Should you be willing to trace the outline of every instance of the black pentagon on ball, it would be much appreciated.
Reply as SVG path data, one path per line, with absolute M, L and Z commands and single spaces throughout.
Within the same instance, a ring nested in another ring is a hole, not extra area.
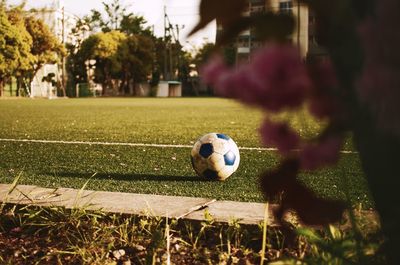
M 202 157 L 207 158 L 212 154 L 214 150 L 213 149 L 213 145 L 210 143 L 206 143 L 208 144 L 204 144 L 200 147 L 200 151 L 199 152 Z
M 234 165 L 236 159 L 236 155 L 231 151 L 230 151 L 228 152 L 224 155 L 224 157 L 225 165 L 232 166 Z
M 216 134 L 219 139 L 223 139 L 228 141 L 230 138 L 230 137 L 224 134 Z
M 217 180 L 218 178 L 218 174 L 217 172 L 210 169 L 206 169 L 203 173 L 204 177 L 205 177 L 210 180 Z

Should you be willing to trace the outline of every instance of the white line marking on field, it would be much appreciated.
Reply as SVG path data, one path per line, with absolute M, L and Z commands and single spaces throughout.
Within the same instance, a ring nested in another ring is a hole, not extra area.
M 169 144 L 159 144 L 139 143 L 135 143 L 113 142 L 100 142 L 78 141 L 73 141 L 51 140 L 47 140 L 25 139 L 1 139 L 0 137 L 0 142 L 16 142 L 39 143 L 57 144 L 82 145 L 93 145 L 116 146 L 122 146 L 143 147 L 147 147 L 170 148 L 192 148 L 192 145 L 183 145 L 175 144 L 177 145 Z M 277 151 L 277 148 L 249 147 L 237 147 L 241 150 L 260 151 Z M 359 152 L 349 151 L 345 151 L 345 150 L 340 152 L 346 154 L 356 154 Z

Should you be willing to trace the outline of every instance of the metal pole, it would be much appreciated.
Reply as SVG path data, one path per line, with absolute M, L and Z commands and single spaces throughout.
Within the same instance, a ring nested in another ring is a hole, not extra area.
M 75 86 L 76 92 L 76 98 L 80 97 L 79 96 L 79 83 L 76 83 L 76 88 Z
M 166 37 L 167 35 L 167 21 L 166 6 L 164 6 L 164 45 L 166 46 L 164 50 L 164 73 L 163 77 L 164 81 L 168 80 L 168 74 L 167 57 L 168 59 L 167 50 L 168 46 Z
M 66 84 L 66 80 L 65 76 L 66 68 L 65 57 L 63 54 L 62 59 L 62 81 L 61 88 L 62 86 L 63 97 L 67 96 L 66 95 L 66 88 L 65 90 Z M 62 10 L 62 41 L 63 47 L 65 44 L 65 8 L 63 5 Z
M 301 24 L 300 13 L 300 9 L 301 11 L 300 4 L 300 0 L 297 0 L 297 44 L 299 52 L 300 52 L 301 49 L 300 44 L 300 33 L 301 27 L 300 22 Z

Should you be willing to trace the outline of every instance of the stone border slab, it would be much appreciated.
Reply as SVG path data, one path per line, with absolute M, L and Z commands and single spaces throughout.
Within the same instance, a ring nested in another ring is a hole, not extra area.
M 168 196 L 145 194 L 140 194 L 113 192 L 81 190 L 66 188 L 61 188 L 53 189 L 27 185 L 19 185 L 10 193 L 13 185 L 7 184 L 0 184 L 0 202 L 4 202 L 16 204 L 44 206 L 59 206 L 68 208 L 81 207 L 90 210 L 101 210 L 106 212 L 115 213 L 143 215 L 157 216 L 175 218 L 181 218 L 193 220 L 204 220 L 206 209 L 216 222 L 227 222 L 235 220 L 242 224 L 258 224 L 263 222 L 265 211 L 265 204 L 227 201 L 218 201 L 214 199 L 173 196 Z M 269 211 L 269 225 L 274 225 L 273 216 L 271 212 L 275 205 L 271 205 Z

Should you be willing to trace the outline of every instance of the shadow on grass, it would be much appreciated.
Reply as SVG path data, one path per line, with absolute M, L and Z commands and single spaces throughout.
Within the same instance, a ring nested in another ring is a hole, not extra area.
M 127 174 L 117 173 L 98 173 L 91 179 L 107 180 L 111 180 L 134 181 L 173 181 L 192 181 L 194 182 L 203 181 L 206 179 L 196 176 L 181 176 L 161 175 L 141 174 L 137 174 L 131 173 L 133 174 L 125 173 Z M 54 172 L 50 173 L 41 173 L 48 175 L 54 175 L 58 177 L 67 178 L 88 178 L 92 176 L 92 173 L 72 172 Z

